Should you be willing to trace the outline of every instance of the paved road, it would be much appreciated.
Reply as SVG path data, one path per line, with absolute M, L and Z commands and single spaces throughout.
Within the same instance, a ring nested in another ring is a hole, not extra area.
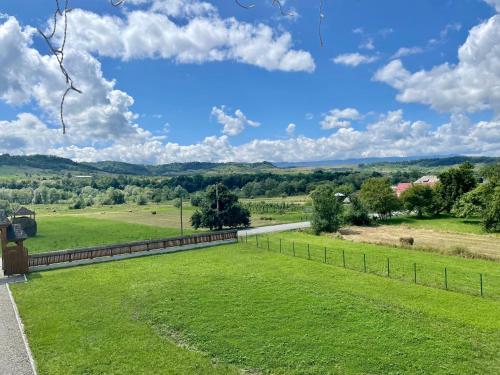
M 247 235 L 252 235 L 268 233 L 287 231 L 291 230 L 308 228 L 311 226 L 310 222 L 300 222 L 296 223 L 293 223 L 276 225 L 260 227 L 246 230 L 241 230 L 237 232 L 239 237 Z
M 0 374 L 5 375 L 34 375 L 30 360 L 16 316 L 11 300 L 7 286 L 7 282 L 19 281 L 19 278 L 5 278 L 1 269 L 1 257 L 0 259 Z

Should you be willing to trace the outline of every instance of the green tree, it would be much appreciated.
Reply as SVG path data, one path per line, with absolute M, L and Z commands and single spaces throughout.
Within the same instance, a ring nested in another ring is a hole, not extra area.
M 353 195 L 350 197 L 351 203 L 347 209 L 345 216 L 345 222 L 354 225 L 362 226 L 369 225 L 371 221 L 369 216 L 369 212 L 361 200 L 357 195 Z
M 313 229 L 316 234 L 320 234 L 322 232 L 336 232 L 342 224 L 343 210 L 343 204 L 339 201 L 335 195 L 335 189 L 330 185 L 319 185 L 311 194 L 313 211 L 311 224 Z
M 429 214 L 434 214 L 434 190 L 430 186 L 426 185 L 415 185 L 403 192 L 400 198 L 405 209 L 409 211 L 416 211 L 418 217 L 422 217 L 424 213 Z
M 451 211 L 455 215 L 459 217 L 481 217 L 483 227 L 486 231 L 495 232 L 500 231 L 500 164 L 496 164 L 482 169 L 482 175 L 484 178 L 484 183 L 480 184 L 474 189 L 462 195 L 460 199 L 455 203 Z
M 466 162 L 455 168 L 451 168 L 439 175 L 440 183 L 437 188 L 437 190 L 441 198 L 443 206 L 443 210 L 450 212 L 455 203 L 460 199 L 462 195 L 474 189 L 477 183 L 474 173 L 474 167 L 470 162 Z
M 400 206 L 399 202 L 394 192 L 391 187 L 389 179 L 384 177 L 379 177 L 375 178 L 371 178 L 366 180 L 362 185 L 360 193 L 360 198 L 369 210 L 377 213 L 381 219 L 385 219 L 391 216 L 393 211 L 399 208 Z
M 250 223 L 250 213 L 247 209 L 242 207 L 238 201 L 238 197 L 233 193 L 224 185 L 220 183 L 208 187 L 205 192 L 204 196 L 199 207 L 194 213 L 191 218 L 191 223 L 194 228 L 208 228 L 211 230 L 215 229 L 220 230 L 224 227 L 229 227 L 248 226 Z

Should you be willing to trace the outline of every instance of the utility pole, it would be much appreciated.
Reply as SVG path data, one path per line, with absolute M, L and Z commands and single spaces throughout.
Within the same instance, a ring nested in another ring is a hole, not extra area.
M 183 236 L 183 201 L 182 194 L 180 194 L 180 220 L 181 236 Z

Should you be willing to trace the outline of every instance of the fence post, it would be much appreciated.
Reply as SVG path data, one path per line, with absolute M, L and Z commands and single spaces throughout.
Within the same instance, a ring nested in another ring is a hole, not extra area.
M 259 246 L 258 240 L 258 236 L 256 233 L 255 239 L 256 237 L 256 245 L 258 249 Z
M 345 254 L 345 250 L 342 250 L 342 257 L 343 263 L 343 267 L 346 268 Z
M 480 273 L 480 294 L 482 298 L 484 296 L 483 289 L 483 275 L 484 274 Z
M 311 259 L 310 250 L 310 246 L 308 242 L 307 246 L 308 256 L 309 261 Z
M 293 240 L 292 243 L 293 255 L 295 258 L 295 243 Z
M 280 237 L 279 244 L 279 252 L 282 253 L 282 240 Z
M 267 237 L 267 250 L 269 251 L 270 250 L 269 235 Z
M 448 290 L 448 278 L 447 269 L 445 266 L 444 271 L 445 285 L 445 289 Z
M 327 249 L 325 246 L 324 251 L 324 263 L 327 263 Z
M 387 277 L 390 278 L 390 260 L 391 259 L 387 258 Z
M 364 271 L 366 274 L 367 270 L 366 257 L 366 254 L 363 254 Z
M 413 264 L 414 274 L 414 282 L 416 285 L 417 281 L 417 264 L 415 263 Z
M 245 242 L 248 243 L 248 232 L 245 232 Z

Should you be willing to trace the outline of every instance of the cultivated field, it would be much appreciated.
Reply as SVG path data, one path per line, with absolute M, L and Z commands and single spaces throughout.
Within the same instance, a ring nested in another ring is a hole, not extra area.
M 242 243 L 203 250 L 31 274 L 28 283 L 12 286 L 26 329 L 31 346 L 41 374 L 237 374 L 243 372 L 257 374 L 498 374 L 500 370 L 500 301 L 435 289 L 299 258 L 268 251 L 251 243 Z M 431 264 L 453 263 L 458 267 L 498 272 L 497 263 L 457 258 L 364 244 L 358 251 L 380 252 Z M 354 252 L 359 244 L 299 233 L 281 234 L 288 240 L 302 240 L 339 249 L 341 243 Z

